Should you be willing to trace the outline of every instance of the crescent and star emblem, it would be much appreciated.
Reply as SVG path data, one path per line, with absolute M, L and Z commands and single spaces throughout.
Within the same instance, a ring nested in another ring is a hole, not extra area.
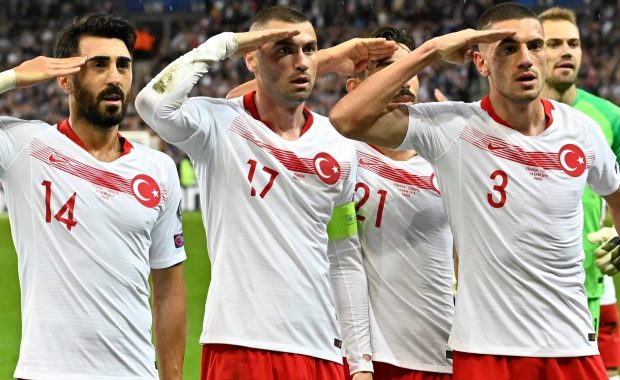
M 578 177 L 582 175 L 586 168 L 586 160 L 585 155 L 581 148 L 573 144 L 565 144 L 560 150 L 558 154 L 559 163 L 563 171 L 570 176 L 574 177 Z
M 160 196 L 160 190 L 159 186 L 155 180 L 149 176 L 144 174 L 139 174 L 133 178 L 131 183 L 131 187 L 133 194 L 136 199 L 140 203 L 146 207 L 153 208 L 159 205 L 161 199 Z
M 329 154 L 324 152 L 320 152 L 314 157 L 313 164 L 316 174 L 323 182 L 329 185 L 335 184 L 340 178 L 340 166 L 338 162 Z

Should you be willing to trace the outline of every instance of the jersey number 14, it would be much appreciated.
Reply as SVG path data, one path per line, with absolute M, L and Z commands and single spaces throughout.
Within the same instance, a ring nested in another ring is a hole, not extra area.
M 75 191 L 72 196 L 71 196 L 54 216 L 55 219 L 59 222 L 65 224 L 68 230 L 71 231 L 71 229 L 77 225 L 77 223 L 74 219 L 74 209 L 76 197 Z M 45 203 L 46 207 L 45 220 L 47 223 L 51 223 L 52 219 L 51 201 L 52 189 L 52 182 L 45 180 L 41 183 L 45 188 Z

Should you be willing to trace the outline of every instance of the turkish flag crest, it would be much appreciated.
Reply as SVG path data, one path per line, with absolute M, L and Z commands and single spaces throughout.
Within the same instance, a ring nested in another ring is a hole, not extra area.
M 558 157 L 559 163 L 563 171 L 570 176 L 574 177 L 578 177 L 582 175 L 586 168 L 586 160 L 585 155 L 581 148 L 573 144 L 566 144 L 559 150 Z
M 156 181 L 151 177 L 144 174 L 139 174 L 134 177 L 131 183 L 131 188 L 134 196 L 138 201 L 140 203 L 146 207 L 153 208 L 159 205 L 161 198 L 161 193 L 160 188 Z
M 340 165 L 332 156 L 325 152 L 320 152 L 314 157 L 313 162 L 314 169 L 317 176 L 325 183 L 329 185 L 334 185 L 340 178 Z

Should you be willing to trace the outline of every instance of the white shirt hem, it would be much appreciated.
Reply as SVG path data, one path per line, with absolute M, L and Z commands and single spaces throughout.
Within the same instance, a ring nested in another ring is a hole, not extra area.
M 593 342 L 594 346 L 592 347 L 577 348 L 557 349 L 553 349 L 542 347 L 511 347 L 501 346 L 495 347 L 491 346 L 479 347 L 481 346 L 475 347 L 450 343 L 451 348 L 456 351 L 468 353 L 488 355 L 509 356 L 545 357 L 547 358 L 572 357 L 591 356 L 600 354 L 596 346 L 596 342 Z
M 331 361 L 342 364 L 342 355 L 339 348 L 334 347 L 334 352 L 329 352 L 315 349 L 305 348 L 298 345 L 289 345 L 271 342 L 255 341 L 244 339 L 217 336 L 213 335 L 203 335 L 200 339 L 200 344 L 226 344 L 258 349 L 298 354 L 304 355 Z
M 401 360 L 394 358 L 395 357 L 384 356 L 380 354 L 373 353 L 373 362 L 380 362 L 389 364 L 397 367 L 420 371 L 438 373 L 453 374 L 452 366 L 447 366 L 440 364 L 430 364 L 416 363 L 415 361 Z
M 14 374 L 14 378 L 44 380 L 56 380 L 60 379 L 67 380 L 82 380 L 86 379 L 91 380 L 157 380 L 158 376 L 151 377 L 137 376 L 102 376 L 86 373 L 76 374 L 56 373 L 52 374 L 37 372 L 32 372 L 27 369 L 17 369 Z

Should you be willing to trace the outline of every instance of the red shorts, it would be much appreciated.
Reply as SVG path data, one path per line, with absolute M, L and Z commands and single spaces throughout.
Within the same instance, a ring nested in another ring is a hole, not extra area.
M 222 344 L 203 344 L 200 380 L 289 380 L 293 379 L 300 380 L 344 380 L 342 364 L 304 355 L 258 349 Z
M 453 362 L 453 380 L 569 380 L 607 380 L 608 376 L 599 355 L 578 357 L 547 358 L 487 355 L 474 354 L 454 351 Z
M 428 372 L 420 371 L 398 367 L 387 363 L 373 361 L 373 365 L 374 369 L 373 380 L 449 380 L 453 379 L 451 374 Z M 350 380 L 352 378 L 349 373 L 348 363 L 344 360 L 343 360 L 345 372 L 345 378 Z
M 615 304 L 608 305 L 601 305 L 599 328 L 598 346 L 603 363 L 606 368 L 612 369 L 620 367 L 620 336 L 618 330 L 618 312 Z

